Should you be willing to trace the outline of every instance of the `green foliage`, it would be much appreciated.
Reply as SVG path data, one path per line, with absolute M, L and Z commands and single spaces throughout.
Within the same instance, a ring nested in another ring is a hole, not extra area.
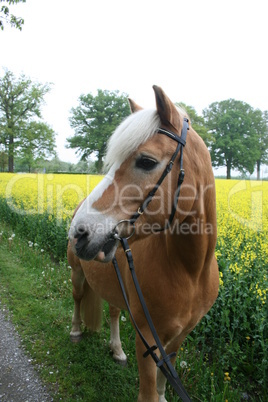
M 33 214 L 23 213 L 23 207 L 21 213 L 16 213 L 18 212 L 9 207 L 8 202 L 4 199 L 0 197 L 0 220 L 8 224 L 11 229 L 15 230 L 21 236 L 34 243 L 38 243 L 40 247 L 50 253 L 51 257 L 55 260 L 59 261 L 64 259 L 66 257 L 67 239 L 67 228 L 68 222 L 63 221 L 59 222 L 55 216 L 46 213 L 42 214 Z
M 64 162 L 59 159 L 57 155 L 55 155 L 55 157 L 50 160 L 43 163 L 42 164 L 43 169 L 48 173 L 51 172 L 71 172 L 73 169 L 73 165 L 68 162 Z
M 24 23 L 24 19 L 20 17 L 18 17 L 14 16 L 16 15 L 10 14 L 10 10 L 8 6 L 4 5 L 0 8 L 0 29 L 4 31 L 4 23 L 16 28 L 20 30 L 22 30 L 22 26 Z M 13 5 L 18 3 L 21 2 L 25 3 L 27 1 L 25 0 L 0 0 L 0 3 L 6 3 L 9 5 Z
M 213 166 L 226 166 L 227 170 L 227 179 L 231 178 L 231 169 L 236 168 L 242 172 L 248 171 L 252 175 L 255 165 L 260 157 L 262 144 L 261 137 L 267 130 L 267 125 L 258 110 L 254 110 L 251 106 L 244 102 L 229 99 L 225 101 L 212 103 L 208 108 L 204 110 L 204 116 L 208 128 L 213 135 L 214 141 L 211 145 L 211 154 Z
M 129 323 L 122 323 L 121 327 L 123 344 L 133 356 L 129 358 L 127 369 L 115 364 L 109 352 L 109 328 L 108 305 L 104 305 L 103 327 L 99 334 L 90 334 L 85 330 L 83 336 L 83 341 L 78 344 L 71 343 L 69 335 L 71 328 L 71 320 L 73 307 L 72 290 L 70 277 L 71 273 L 65 262 L 58 264 L 52 262 L 49 256 L 41 248 L 39 244 L 30 244 L 24 239 L 19 239 L 17 235 L 9 242 L 8 238 L 13 234 L 8 226 L 2 226 L 2 235 L 0 241 L 0 274 L 1 278 L 0 289 L 0 296 L 1 304 L 7 306 L 12 316 L 12 320 L 21 336 L 23 347 L 29 354 L 41 377 L 48 386 L 54 401 L 79 401 L 102 402 L 137 400 L 137 386 L 136 379 L 138 375 L 135 358 L 134 339 L 134 331 Z
M 82 95 L 79 98 L 79 107 L 71 109 L 70 125 L 75 131 L 75 135 L 67 139 L 69 148 L 76 149 L 82 160 L 86 160 L 91 155 L 95 153 L 98 159 L 97 167 L 99 172 L 101 171 L 108 140 L 116 128 L 121 122 L 126 117 L 130 114 L 130 111 L 126 94 L 120 94 L 119 91 L 100 90 L 99 88 L 97 95 L 93 96 L 92 94 Z
M 267 164 L 268 162 L 268 111 L 262 112 L 260 110 L 256 110 L 255 113 L 255 118 L 254 125 L 257 133 L 258 139 L 258 154 L 256 162 L 257 164 L 257 172 L 258 180 L 260 177 L 260 165 L 263 164 Z
M 44 101 L 44 96 L 49 90 L 49 86 L 38 83 L 34 83 L 23 75 L 17 80 L 12 72 L 6 71 L 4 77 L 0 79 L 0 146 L 8 153 L 9 163 L 9 172 L 13 172 L 14 168 L 14 157 L 17 151 L 19 151 L 29 158 L 29 150 L 31 147 L 31 157 L 36 152 L 40 154 L 43 145 L 47 152 L 54 146 L 54 133 L 46 124 L 36 121 L 36 117 L 41 118 L 41 107 Z M 38 150 L 33 149 L 38 142 Z M 47 140 L 46 135 L 50 135 Z M 27 150 L 24 149 L 27 144 Z
M 0 171 L 3 172 L 5 171 L 7 166 L 8 166 L 8 156 L 6 152 L 2 151 L 0 151 Z
M 188 339 L 188 346 L 191 338 L 193 343 L 199 345 L 199 349 L 194 354 L 196 358 L 200 350 L 204 353 L 206 366 L 210 365 L 214 376 L 214 384 L 217 380 L 219 388 L 224 382 L 228 392 L 226 399 L 239 401 L 243 392 L 249 401 L 264 401 L 268 397 L 266 386 L 268 378 L 267 366 L 268 356 L 267 300 L 256 291 L 262 287 L 267 288 L 266 268 L 260 257 L 255 260 L 251 270 L 243 269 L 239 272 L 232 269 L 231 266 L 237 264 L 243 264 L 242 256 L 246 247 L 250 244 L 257 255 L 261 255 L 261 245 L 263 233 L 253 232 L 245 229 L 244 238 L 239 249 L 228 236 L 217 247 L 219 267 L 223 283 L 220 287 L 219 294 L 216 302 L 208 314 L 204 317 Z M 233 399 L 230 395 L 232 389 L 240 390 L 240 398 Z M 222 372 L 216 376 L 215 372 L 219 372 L 220 367 Z M 229 379 L 223 374 L 227 372 Z M 194 360 L 194 355 L 189 357 Z
M 181 102 L 182 103 L 175 104 L 180 107 L 187 112 L 191 122 L 191 124 L 193 128 L 204 141 L 207 146 L 209 147 L 213 141 L 214 140 L 212 135 L 209 131 L 206 125 L 205 121 L 203 117 L 198 115 L 195 109 L 191 106 L 189 106 Z
M 20 138 L 18 142 L 18 154 L 20 158 L 21 163 L 25 164 L 28 168 L 28 171 L 31 172 L 31 170 L 35 165 L 38 160 L 42 160 L 56 154 L 55 153 L 54 149 L 56 145 L 55 142 L 55 133 L 46 123 L 34 121 L 30 121 L 22 128 Z

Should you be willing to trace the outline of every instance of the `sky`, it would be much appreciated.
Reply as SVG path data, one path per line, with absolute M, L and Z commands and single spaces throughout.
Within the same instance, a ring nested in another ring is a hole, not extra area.
M 268 26 L 268 0 L 134 0 L 26 0 L 26 2 L 10 7 L 14 14 L 24 18 L 25 22 L 22 31 L 6 26 L 4 31 L 0 31 L 0 75 L 4 76 L 4 67 L 18 76 L 24 74 L 33 80 L 42 83 L 51 83 L 51 92 L 45 96 L 46 104 L 43 108 L 43 119 L 57 132 L 57 153 L 61 160 L 75 163 L 79 160 L 74 151 L 66 149 L 66 138 L 75 135 L 69 124 L 70 110 L 78 105 L 78 99 L 81 94 L 96 93 L 97 89 L 118 90 L 126 93 L 139 104 L 144 107 L 155 108 L 155 102 L 152 85 L 160 85 L 172 101 L 185 103 L 194 107 L 199 114 L 213 102 L 231 98 L 249 103 L 252 107 L 268 111 L 268 56 L 267 52 Z

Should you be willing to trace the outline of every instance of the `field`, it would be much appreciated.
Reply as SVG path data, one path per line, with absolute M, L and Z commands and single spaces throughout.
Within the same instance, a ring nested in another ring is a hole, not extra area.
M 137 393 L 137 369 L 135 363 L 134 334 L 129 322 L 122 321 L 122 340 L 130 356 L 129 368 L 122 371 L 105 358 L 105 368 L 94 360 L 101 341 L 101 353 L 107 352 L 108 327 L 107 306 L 104 307 L 104 328 L 100 335 L 91 336 L 92 347 L 78 345 L 78 355 L 74 358 L 73 345 L 66 344 L 63 357 L 58 349 L 61 338 L 67 339 L 72 309 L 70 274 L 65 261 L 67 230 L 74 208 L 94 187 L 103 176 L 71 175 L 31 175 L 2 174 L 0 176 L 0 237 L 1 251 L 10 254 L 10 261 L 19 259 L 25 282 L 31 278 L 32 283 L 39 283 L 39 292 L 50 313 L 42 318 L 42 332 L 48 336 L 42 337 L 39 323 L 35 320 L 36 333 L 43 339 L 35 343 L 23 315 L 28 314 L 34 307 L 35 296 L 27 314 L 27 302 L 23 309 L 18 301 L 31 285 L 27 281 L 23 286 L 23 290 L 16 285 L 16 271 L 9 271 L 8 262 L 0 267 L 1 282 L 0 298 L 12 311 L 14 319 L 25 338 L 26 347 L 40 365 L 42 361 L 41 375 L 52 384 L 57 384 L 58 397 L 65 400 L 110 401 L 110 393 L 118 386 L 119 392 L 115 392 L 115 401 L 135 400 Z M 220 271 L 220 293 L 215 305 L 186 340 L 178 356 L 177 370 L 189 392 L 195 401 L 238 401 L 242 400 L 267 401 L 267 329 L 268 203 L 268 182 L 216 180 L 217 202 L 218 236 L 216 253 Z M 86 373 L 79 374 L 79 364 L 92 372 L 82 356 L 86 347 L 88 358 L 96 369 L 91 381 L 87 379 Z M 99 384 L 101 376 L 110 376 L 100 400 L 93 383 Z M 65 358 L 66 354 L 72 359 L 76 359 L 75 368 L 69 369 Z M 48 345 L 49 333 L 52 329 L 58 338 Z M 177 400 L 169 388 L 166 395 L 169 402 Z M 48 347 L 55 352 L 47 356 L 44 352 Z M 59 366 L 57 374 L 51 366 Z M 14 291 L 10 288 L 14 276 Z M 121 390 L 122 381 L 126 388 Z M 53 371 L 53 376 L 48 373 Z

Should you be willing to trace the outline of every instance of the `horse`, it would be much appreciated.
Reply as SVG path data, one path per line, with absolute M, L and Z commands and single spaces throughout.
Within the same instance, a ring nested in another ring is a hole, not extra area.
M 153 344 L 154 340 L 133 284 L 124 251 L 118 239 L 132 236 L 129 240 L 139 284 L 156 330 L 166 353 L 172 355 L 171 360 L 174 366 L 179 348 L 186 337 L 213 305 L 218 295 L 219 279 L 218 267 L 215 256 L 215 250 L 217 234 L 215 184 L 209 151 L 201 138 L 194 130 L 189 122 L 186 144 L 174 158 L 177 147 L 180 140 L 186 113 L 175 105 L 160 87 L 153 86 L 157 109 L 144 109 L 129 98 L 131 113 L 117 128 L 109 139 L 105 161 L 107 173 L 103 179 L 76 209 L 69 229 L 68 258 L 72 271 L 74 310 L 70 335 L 73 342 L 81 341 L 81 321 L 92 331 L 99 331 L 101 324 L 102 300 L 109 302 L 110 322 L 110 347 L 115 361 L 125 364 L 127 359 L 120 342 L 119 321 L 120 311 L 127 308 L 115 273 L 111 261 L 116 257 L 124 285 L 129 305 L 136 323 L 149 344 Z M 151 358 L 143 358 L 146 348 L 136 332 L 135 346 L 139 375 L 139 385 L 138 402 L 165 402 L 166 379 Z M 173 168 L 162 181 L 154 195 L 144 207 L 144 201 L 169 163 Z M 178 190 L 178 177 L 182 168 L 186 174 L 178 197 L 174 196 Z M 129 218 L 135 214 L 139 216 L 134 225 Z M 174 219 L 169 223 L 169 217 L 174 208 Z M 177 203 L 173 209 L 174 198 Z

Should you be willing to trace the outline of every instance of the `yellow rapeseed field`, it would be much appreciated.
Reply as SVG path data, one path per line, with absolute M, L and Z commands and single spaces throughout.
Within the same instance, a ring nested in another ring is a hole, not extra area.
M 14 174 L 0 173 L 0 197 L 4 198 L 8 201 L 11 208 L 22 209 L 31 213 L 40 213 L 47 212 L 63 218 L 70 215 L 78 203 L 91 192 L 94 187 L 102 180 L 103 176 L 99 175 L 46 174 Z M 217 202 L 218 218 L 218 234 L 220 237 L 226 228 L 226 223 L 231 221 L 236 226 L 239 224 L 255 231 L 267 231 L 268 227 L 268 182 L 239 180 L 226 180 L 216 179 Z
M 239 180 L 216 180 L 218 237 L 216 255 L 220 266 L 222 262 L 233 273 L 232 279 L 236 280 L 245 275 L 252 278 L 255 276 L 255 286 L 250 285 L 249 291 L 254 293 L 263 306 L 266 302 L 267 285 L 268 249 L 268 244 L 267 240 L 268 230 L 268 182 Z M 224 280 L 222 272 L 220 272 L 220 279 L 221 285 L 224 285 Z M 259 282 L 257 278 L 261 278 Z
M 2 173 L 0 176 L 0 197 L 5 198 L 10 207 L 18 211 L 22 209 L 30 213 L 46 213 L 55 215 L 59 221 L 71 216 L 75 208 L 81 200 L 85 198 L 101 180 L 104 176 L 96 175 L 48 174 L 8 174 Z
M 268 267 L 268 245 L 267 241 L 268 229 L 268 182 L 239 180 L 218 180 L 216 182 L 218 227 L 218 241 L 216 253 L 218 260 L 228 264 L 228 269 L 237 275 L 241 272 L 247 272 L 253 269 L 257 261 Z M 79 201 L 86 197 L 101 180 L 103 176 L 93 175 L 37 174 L 12 174 L 0 173 L 0 197 L 8 202 L 9 207 L 18 212 L 26 211 L 31 214 L 48 212 L 60 221 L 70 218 Z M 255 289 L 251 289 L 264 305 L 266 299 L 267 285 L 267 278 L 264 274 L 263 283 L 254 285 Z M 224 286 L 223 274 L 221 273 L 221 285 Z

